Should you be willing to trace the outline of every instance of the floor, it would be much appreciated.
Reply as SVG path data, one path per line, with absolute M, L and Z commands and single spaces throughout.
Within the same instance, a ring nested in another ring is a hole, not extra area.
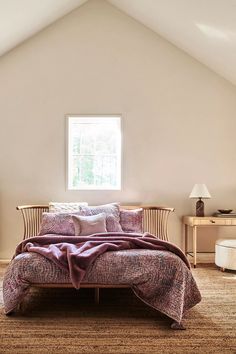
M 93 299 L 93 289 L 85 289 L 78 291 L 71 289 L 46 289 L 38 291 L 32 291 L 31 295 L 25 300 L 24 311 L 8 317 L 4 315 L 1 308 L 0 321 L 0 353 L 124 353 L 182 353 L 193 354 L 202 353 L 207 354 L 236 353 L 236 271 L 220 272 L 214 264 L 201 264 L 192 271 L 202 294 L 202 302 L 187 313 L 184 322 L 187 329 L 183 331 L 174 331 L 170 329 L 170 320 L 166 317 L 145 305 L 128 289 L 102 289 L 100 305 L 95 305 Z M 5 266 L 0 265 L 0 307 L 3 303 L 1 287 Z

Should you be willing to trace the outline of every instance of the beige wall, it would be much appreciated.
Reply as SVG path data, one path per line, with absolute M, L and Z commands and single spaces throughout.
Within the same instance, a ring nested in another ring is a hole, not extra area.
M 45 203 L 49 201 L 71 201 L 84 200 L 92 204 L 119 201 L 123 203 L 155 203 L 176 207 L 176 212 L 171 217 L 170 228 L 171 240 L 181 246 L 181 215 L 192 213 L 194 203 L 187 198 L 194 183 L 206 183 L 213 198 L 206 202 L 206 212 L 211 213 L 219 207 L 236 209 L 236 175 L 235 154 L 236 108 L 236 88 L 181 51 L 146 28 L 103 1 L 96 0 L 88 3 L 0 58 L 0 142 L 1 146 L 0 165 L 0 258 L 9 258 L 13 254 L 15 246 L 21 239 L 21 220 L 15 209 L 16 205 L 28 203 Z M 123 187 L 121 191 L 66 191 L 65 173 L 65 116 L 69 113 L 121 113 L 123 117 Z M 201 250 L 212 250 L 214 242 L 207 230 L 201 234 L 200 246 Z

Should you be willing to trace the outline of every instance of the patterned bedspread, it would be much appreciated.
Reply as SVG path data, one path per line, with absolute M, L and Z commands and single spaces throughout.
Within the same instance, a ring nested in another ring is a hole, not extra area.
M 180 323 L 186 311 L 201 301 L 201 296 L 195 281 L 190 270 L 184 261 L 179 256 L 172 252 L 167 250 L 139 249 L 124 249 L 126 250 L 110 251 L 102 254 L 89 266 L 83 279 L 82 283 L 125 284 L 130 285 L 136 295 L 147 304 L 157 310 L 165 314 L 177 322 Z M 13 311 L 21 301 L 33 283 L 72 283 L 67 269 L 60 267 L 51 260 L 46 258 L 40 254 L 32 252 L 24 252 L 17 255 L 11 262 L 5 274 L 3 285 L 3 293 L 5 313 L 7 314 Z

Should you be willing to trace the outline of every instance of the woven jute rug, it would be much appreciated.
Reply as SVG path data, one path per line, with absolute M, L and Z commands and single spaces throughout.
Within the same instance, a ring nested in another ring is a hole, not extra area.
M 129 289 L 102 289 L 100 305 L 95 305 L 93 298 L 93 289 L 83 289 L 79 291 L 71 289 L 52 289 L 32 290 L 23 302 L 23 312 L 19 312 L 12 316 L 3 315 L 2 286 L 2 280 L 5 266 L 0 266 L 0 303 L 1 307 L 0 322 L 0 353 L 98 353 L 134 353 L 138 354 L 149 353 L 180 353 L 193 354 L 202 353 L 206 354 L 215 353 L 236 353 L 236 272 L 221 272 L 213 265 L 199 265 L 193 272 L 203 297 L 202 302 L 188 312 L 185 318 L 184 323 L 187 329 L 183 331 L 175 331 L 170 329 L 171 320 L 142 303 Z

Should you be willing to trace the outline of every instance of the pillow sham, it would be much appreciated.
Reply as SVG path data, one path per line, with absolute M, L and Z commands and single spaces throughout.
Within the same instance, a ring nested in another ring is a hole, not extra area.
M 121 232 L 123 231 L 120 224 L 120 213 L 119 204 L 117 203 L 110 203 L 112 204 L 108 204 L 96 206 L 81 206 L 81 214 L 84 215 L 96 215 L 100 213 L 105 213 L 106 217 L 106 224 L 107 232 Z
M 56 213 L 44 212 L 42 215 L 42 219 L 40 227 L 39 234 L 41 236 L 47 234 L 68 235 L 72 236 L 75 235 L 74 223 L 73 222 L 72 215 L 81 215 L 80 211 L 72 213 Z
M 142 233 L 143 231 L 143 209 L 141 208 L 139 209 L 133 209 L 129 210 L 121 209 L 120 212 L 120 224 L 124 232 L 129 232 Z
M 72 212 L 80 210 L 80 207 L 82 206 L 86 206 L 89 204 L 85 202 L 68 202 L 64 203 L 60 202 L 50 202 L 49 205 L 49 212 Z
M 101 213 L 99 214 L 87 216 L 80 216 L 72 215 L 72 219 L 74 223 L 75 233 L 76 236 L 86 236 L 91 235 L 97 233 L 102 233 L 107 232 L 106 225 L 106 215 L 105 213 Z

